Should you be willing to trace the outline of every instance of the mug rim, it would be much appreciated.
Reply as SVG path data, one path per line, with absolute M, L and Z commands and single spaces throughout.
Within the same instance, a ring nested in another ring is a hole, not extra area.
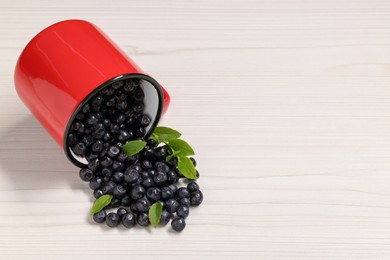
M 63 148 L 66 155 L 69 160 L 77 167 L 82 168 L 86 166 L 86 164 L 84 164 L 74 158 L 71 153 L 71 149 L 68 143 L 68 134 L 73 122 L 77 115 L 85 104 L 93 97 L 99 92 L 103 89 L 109 86 L 116 81 L 134 78 L 138 79 L 142 79 L 148 81 L 156 89 L 158 97 L 159 102 L 157 110 L 156 117 L 148 131 L 142 138 L 148 138 L 157 125 L 161 117 L 164 105 L 164 97 L 163 92 L 159 83 L 154 79 L 148 75 L 140 73 L 130 73 L 128 74 L 122 74 L 106 81 L 97 87 L 84 98 L 77 106 L 72 113 L 68 122 L 65 128 L 63 140 Z

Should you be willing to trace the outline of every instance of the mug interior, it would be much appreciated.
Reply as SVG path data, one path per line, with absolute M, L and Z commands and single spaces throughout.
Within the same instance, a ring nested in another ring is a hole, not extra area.
M 81 168 L 86 166 L 88 162 L 85 157 L 75 154 L 72 149 L 68 144 L 68 134 L 75 118 L 82 108 L 86 103 L 103 89 L 109 86 L 116 81 L 120 81 L 128 79 L 139 79 L 141 88 L 144 92 L 144 104 L 145 104 L 143 113 L 148 115 L 151 119 L 151 123 L 145 128 L 146 132 L 144 138 L 148 137 L 153 131 L 157 125 L 162 113 L 163 106 L 164 100 L 163 93 L 161 87 L 154 79 L 149 76 L 142 74 L 124 74 L 108 81 L 98 87 L 92 92 L 81 102 L 73 113 L 69 121 L 65 130 L 64 137 L 64 149 L 65 153 L 70 161 L 77 166 Z

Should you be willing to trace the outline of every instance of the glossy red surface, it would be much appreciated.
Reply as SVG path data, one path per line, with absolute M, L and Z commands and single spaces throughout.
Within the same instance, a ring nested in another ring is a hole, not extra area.
M 63 148 L 64 132 L 72 114 L 82 100 L 97 87 L 114 78 L 123 74 L 144 73 L 125 53 L 96 26 L 88 22 L 80 20 L 67 20 L 55 24 L 43 30 L 30 41 L 20 56 L 15 69 L 15 85 L 18 95 L 59 145 Z M 170 100 L 168 93 L 163 89 L 164 97 L 164 113 L 168 107 Z

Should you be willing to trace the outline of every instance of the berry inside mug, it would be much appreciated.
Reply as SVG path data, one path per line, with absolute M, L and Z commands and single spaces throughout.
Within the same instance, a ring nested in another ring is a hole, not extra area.
M 89 22 L 81 20 L 65 20 L 52 25 L 43 30 L 32 39 L 23 50 L 17 62 L 14 77 L 17 93 L 33 114 L 54 139 L 64 150 L 69 160 L 77 166 L 82 167 L 87 164 L 85 149 L 95 151 L 95 156 L 100 150 L 107 149 L 100 144 L 112 140 L 120 140 L 124 142 L 136 138 L 143 138 L 149 136 L 158 123 L 162 113 L 166 112 L 170 102 L 170 96 L 159 83 L 140 69 L 116 44 L 95 25 Z M 85 147 L 76 144 L 76 131 L 83 133 Z M 104 132 L 104 122 L 111 127 L 109 132 Z M 95 141 L 88 144 L 88 138 Z

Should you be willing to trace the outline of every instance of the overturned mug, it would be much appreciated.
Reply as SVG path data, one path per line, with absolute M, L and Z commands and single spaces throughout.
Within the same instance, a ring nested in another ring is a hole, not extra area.
M 153 78 L 146 74 L 110 39 L 97 27 L 91 23 L 81 20 L 65 20 L 52 25 L 38 33 L 27 45 L 22 52 L 17 62 L 14 75 L 15 85 L 18 95 L 52 137 L 64 150 L 68 158 L 77 166 L 81 167 L 87 164 L 87 160 L 81 156 L 74 153 L 66 140 L 73 120 L 85 103 L 103 89 L 118 81 L 129 79 L 135 79 L 139 81 L 145 96 L 144 100 L 145 106 L 143 111 L 151 117 L 151 124 L 147 127 L 145 136 L 149 135 L 155 128 L 162 114 L 167 110 L 170 100 L 169 94 Z

